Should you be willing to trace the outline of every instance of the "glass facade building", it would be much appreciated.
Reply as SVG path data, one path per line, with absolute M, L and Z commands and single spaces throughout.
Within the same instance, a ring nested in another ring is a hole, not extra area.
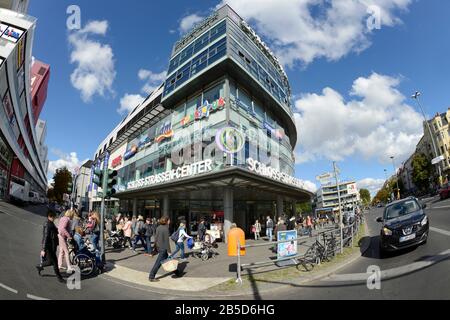
M 46 158 L 42 151 L 35 126 L 37 122 L 32 104 L 31 79 L 32 49 L 36 19 L 14 11 L 0 8 L 0 152 L 0 199 L 13 200 L 28 202 L 35 197 L 35 193 L 39 194 L 41 200 L 45 198 L 47 193 Z
M 181 218 L 188 223 L 190 231 L 195 233 L 199 217 L 204 217 L 223 232 L 222 238 L 232 222 L 238 223 L 247 233 L 254 220 L 269 215 L 293 214 L 295 201 L 309 200 L 312 194 L 304 188 L 302 181 L 293 177 L 295 160 L 293 151 L 297 141 L 297 132 L 293 118 L 289 83 L 286 75 L 276 58 L 247 24 L 228 6 L 224 6 L 202 22 L 175 44 L 169 63 L 167 78 L 157 90 L 131 113 L 100 145 L 95 155 L 94 163 L 108 163 L 109 168 L 118 170 L 117 201 L 109 208 L 114 208 L 115 212 L 153 216 L 169 215 L 174 222 Z

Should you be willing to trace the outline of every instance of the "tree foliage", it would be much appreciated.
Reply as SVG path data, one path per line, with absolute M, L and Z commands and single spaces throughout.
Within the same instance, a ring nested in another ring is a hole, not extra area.
M 412 175 L 412 179 L 414 183 L 421 191 L 425 191 L 428 189 L 430 182 L 430 177 L 432 177 L 433 173 L 432 165 L 428 159 L 424 154 L 417 154 L 413 159 L 412 164 L 413 170 Z
M 364 205 L 368 205 L 369 204 L 371 200 L 371 196 L 369 190 L 365 189 L 361 189 L 360 192 L 360 197 Z
M 68 190 L 69 183 L 72 183 L 72 175 L 69 170 L 65 167 L 59 169 L 57 169 L 55 173 L 53 178 L 54 182 L 53 184 L 54 188 L 53 187 L 54 199 L 60 204 L 64 203 L 63 202 L 63 195 L 68 193 L 67 188 Z

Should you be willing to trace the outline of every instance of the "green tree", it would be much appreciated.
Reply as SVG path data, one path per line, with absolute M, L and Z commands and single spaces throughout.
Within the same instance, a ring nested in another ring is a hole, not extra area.
M 53 187 L 54 196 L 55 200 L 60 204 L 64 203 L 63 202 L 63 195 L 68 193 L 68 191 L 67 191 L 69 183 L 72 183 L 72 175 L 69 170 L 65 167 L 59 169 L 57 169 L 55 173 L 53 178 L 54 182 L 53 184 L 54 188 Z
M 49 201 L 55 201 L 56 199 L 54 191 L 54 188 L 52 187 L 50 188 L 48 188 L 47 195 L 47 199 L 48 197 Z
M 371 200 L 371 196 L 369 190 L 365 189 L 361 189 L 360 192 L 360 197 L 364 205 L 368 205 L 369 204 Z
M 412 179 L 415 185 L 422 191 L 426 191 L 429 187 L 430 178 L 433 174 L 433 171 L 431 163 L 427 157 L 423 154 L 417 154 L 413 159 L 412 164 L 413 170 L 412 175 Z
M 305 201 L 307 202 L 297 203 L 296 206 L 296 212 L 299 214 L 308 213 L 312 213 L 312 205 L 311 201 Z

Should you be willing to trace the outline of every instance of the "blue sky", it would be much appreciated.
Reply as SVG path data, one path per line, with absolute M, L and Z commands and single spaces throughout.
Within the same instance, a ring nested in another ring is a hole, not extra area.
M 398 166 L 413 151 L 421 133 L 421 120 L 414 101 L 409 98 L 417 88 L 423 93 L 422 100 L 428 115 L 446 111 L 450 104 L 449 76 L 450 72 L 450 50 L 448 18 L 450 2 L 434 0 L 394 0 L 350 2 L 305 0 L 247 1 L 229 0 L 229 4 L 250 23 L 276 53 L 284 64 L 291 83 L 299 128 L 296 174 L 299 178 L 314 182 L 315 176 L 331 169 L 331 160 L 338 160 L 343 177 L 360 181 L 373 191 L 382 183 L 385 168 L 392 172 L 393 168 L 388 155 L 395 154 Z M 47 102 L 41 115 L 48 123 L 47 143 L 50 150 L 50 178 L 55 167 L 66 164 L 71 168 L 92 157 L 99 144 L 124 116 L 117 109 L 128 107 L 146 94 L 144 89 L 156 85 L 166 69 L 173 44 L 191 24 L 212 11 L 222 1 L 153 1 L 129 0 L 125 4 L 120 1 L 73 1 L 31 0 L 29 14 L 39 18 L 34 41 L 33 56 L 51 65 L 51 77 Z M 66 30 L 67 6 L 77 4 L 81 10 L 81 26 L 85 32 Z M 380 11 L 380 29 L 367 30 L 366 22 L 370 15 L 363 4 L 378 3 Z M 102 81 L 89 87 L 84 80 L 92 76 Z M 78 82 L 70 79 L 73 73 L 78 75 Z M 92 52 L 88 51 L 86 44 L 91 44 Z

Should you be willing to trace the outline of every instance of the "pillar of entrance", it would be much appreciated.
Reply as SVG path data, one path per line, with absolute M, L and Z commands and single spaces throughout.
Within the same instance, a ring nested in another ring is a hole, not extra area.
M 296 216 L 297 214 L 296 206 L 296 202 L 294 199 L 292 202 L 292 216 Z
M 277 198 L 277 203 L 276 207 L 277 211 L 277 217 L 279 217 L 283 216 L 284 212 L 283 201 L 283 197 L 278 195 Z
M 137 198 L 134 198 L 133 200 L 132 207 L 132 211 L 133 217 L 137 217 L 137 200 L 138 202 Z
M 234 209 L 233 211 L 234 203 L 234 196 L 233 189 L 228 187 L 224 189 L 224 204 L 223 202 L 224 210 L 224 238 L 226 243 L 228 243 L 228 233 L 230 229 L 234 219 Z
M 164 195 L 163 198 L 163 204 L 162 202 L 163 208 L 162 207 L 163 212 L 163 216 L 165 216 L 170 218 L 170 210 L 169 205 L 170 207 L 170 202 L 169 195 Z

